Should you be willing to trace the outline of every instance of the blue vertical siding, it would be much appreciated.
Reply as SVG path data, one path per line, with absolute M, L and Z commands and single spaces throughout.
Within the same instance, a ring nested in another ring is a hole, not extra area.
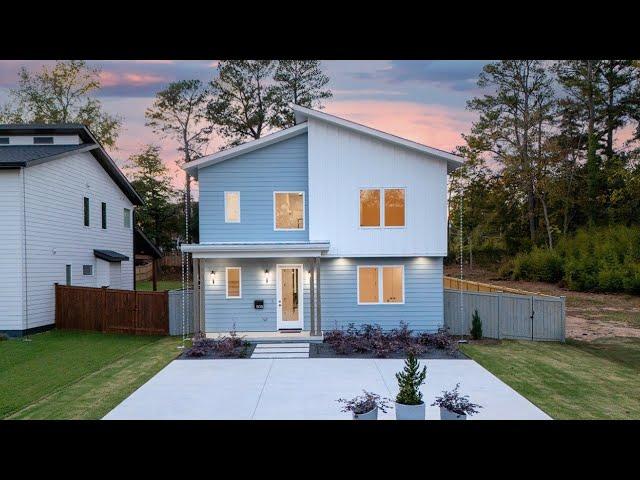
M 277 331 L 276 293 L 276 264 L 304 264 L 303 283 L 303 307 L 304 313 L 303 330 L 309 330 L 310 309 L 309 284 L 309 260 L 305 259 L 283 258 L 285 259 L 229 259 L 207 260 L 205 264 L 205 278 L 207 282 L 205 293 L 205 332 L 228 332 L 235 328 L 238 331 Z M 241 267 L 241 289 L 242 299 L 226 299 L 225 267 Z M 254 300 L 264 300 L 264 310 L 254 309 Z M 215 284 L 211 284 L 210 273 L 213 269 L 215 273 Z M 265 269 L 269 269 L 269 283 L 265 282 Z
M 307 134 L 305 133 L 277 143 L 201 169 L 198 173 L 200 210 L 199 225 L 201 243 L 213 242 L 288 241 L 305 241 L 309 239 L 308 188 L 308 161 Z M 300 231 L 274 231 L 273 198 L 273 191 L 305 191 L 305 229 Z M 241 223 L 224 223 L 224 191 L 240 191 Z
M 387 330 L 398 327 L 401 321 L 405 321 L 415 331 L 435 332 L 444 325 L 443 300 L 443 266 L 441 257 L 417 257 L 413 258 L 334 258 L 321 260 L 322 331 L 338 328 L 346 328 L 350 323 L 359 324 L 378 324 Z M 357 265 L 404 265 L 405 277 L 405 304 L 357 305 Z
M 401 321 L 406 321 L 414 331 L 435 332 L 444 325 L 443 304 L 442 257 L 418 257 L 414 258 L 322 258 L 321 266 L 322 330 L 326 331 L 335 328 L 346 328 L 350 323 L 359 324 L 369 323 L 381 325 L 386 330 L 398 327 Z M 205 297 L 205 323 L 207 332 L 228 332 L 234 328 L 238 331 L 276 331 L 276 264 L 293 263 L 304 263 L 304 319 L 303 330 L 309 330 L 310 308 L 308 259 L 232 259 L 206 260 L 205 275 L 207 282 Z M 381 305 L 357 305 L 357 265 L 401 265 L 405 266 L 405 303 L 400 305 L 387 304 Z M 242 299 L 225 299 L 226 286 L 225 271 L 226 266 L 238 266 L 242 268 Z M 253 309 L 253 301 L 257 299 L 263 299 L 266 307 L 262 310 Z M 216 270 L 214 286 L 210 282 L 210 270 Z M 270 272 L 269 284 L 265 283 L 264 271 L 268 268 Z

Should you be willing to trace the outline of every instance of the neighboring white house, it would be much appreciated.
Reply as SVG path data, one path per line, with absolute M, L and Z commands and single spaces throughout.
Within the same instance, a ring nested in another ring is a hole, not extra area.
M 15 336 L 52 327 L 55 320 L 54 283 L 93 287 L 108 286 L 113 288 L 134 289 L 133 221 L 135 205 L 142 205 L 142 200 L 115 164 L 85 126 L 67 125 L 0 125 L 0 331 Z
M 208 334 L 234 329 L 244 332 L 300 331 L 316 337 L 325 329 L 365 323 L 379 324 L 386 329 L 396 328 L 403 321 L 416 331 L 436 331 L 443 326 L 443 259 L 447 254 L 447 174 L 462 165 L 461 157 L 315 110 L 292 105 L 298 125 L 259 139 L 196 160 L 183 167 L 199 180 L 199 244 L 183 245 L 183 250 L 193 254 L 196 277 L 201 279 L 195 304 L 198 320 Z

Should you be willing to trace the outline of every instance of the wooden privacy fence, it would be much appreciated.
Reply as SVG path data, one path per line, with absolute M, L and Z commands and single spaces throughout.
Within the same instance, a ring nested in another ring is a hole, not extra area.
M 153 276 L 153 262 L 151 262 L 141 265 L 136 265 L 135 270 L 136 282 L 143 281 L 151 280 Z
M 160 260 L 160 265 L 170 267 L 182 267 L 182 257 L 180 253 L 172 253 L 163 256 Z
M 444 289 L 444 307 L 445 325 L 451 334 L 458 335 L 468 335 L 470 331 L 472 316 L 476 308 L 482 322 L 483 337 L 501 339 L 521 339 L 539 341 L 565 341 L 565 298 L 548 296 L 532 295 L 518 295 L 506 293 L 485 293 Z
M 445 289 L 461 290 L 465 291 L 482 292 L 492 293 L 501 292 L 505 292 L 522 295 L 531 295 L 548 296 L 538 292 L 532 292 L 496 285 L 472 281 L 466 280 L 461 280 L 453 277 L 443 276 L 443 285 Z
M 91 330 L 96 331 L 142 335 L 169 335 L 168 307 L 168 292 L 145 292 L 99 288 L 72 286 L 55 285 L 55 321 L 57 329 Z

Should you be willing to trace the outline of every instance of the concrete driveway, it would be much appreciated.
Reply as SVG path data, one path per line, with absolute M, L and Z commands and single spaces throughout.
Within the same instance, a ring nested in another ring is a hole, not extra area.
M 395 375 L 403 366 L 403 360 L 395 359 L 241 359 L 219 360 L 175 360 L 108 414 L 106 419 L 350 419 L 350 414 L 340 412 L 340 406 L 335 400 L 341 397 L 349 398 L 359 394 L 364 389 L 393 399 L 398 390 Z M 481 413 L 469 419 L 550 419 L 549 416 L 472 360 L 421 360 L 427 367 L 427 380 L 422 390 L 427 407 L 427 420 L 439 419 L 439 408 L 429 406 L 443 389 L 453 388 L 458 381 L 462 392 L 469 395 L 472 402 L 482 405 Z M 379 418 L 395 419 L 393 407 Z

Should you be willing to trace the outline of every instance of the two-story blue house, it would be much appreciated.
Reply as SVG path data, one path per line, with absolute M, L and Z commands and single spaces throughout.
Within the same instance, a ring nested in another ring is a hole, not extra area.
M 376 323 L 389 330 L 405 320 L 413 330 L 434 332 L 443 325 L 443 258 L 447 253 L 447 174 L 463 163 L 460 157 L 312 109 L 294 106 L 297 125 L 262 138 L 198 159 L 184 167 L 199 181 L 200 203 L 200 244 L 184 245 L 182 250 L 193 253 L 196 327 L 210 334 L 226 332 L 301 332 L 299 337 L 320 336 L 322 331 L 351 324 Z

